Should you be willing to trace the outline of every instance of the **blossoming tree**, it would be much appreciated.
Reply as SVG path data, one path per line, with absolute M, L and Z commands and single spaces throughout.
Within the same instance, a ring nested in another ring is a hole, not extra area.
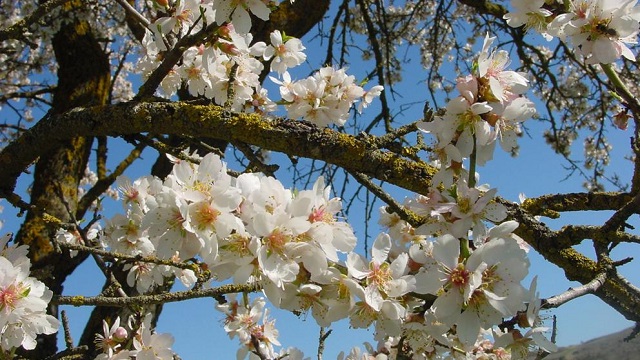
M 0 196 L 24 217 L 17 233 L 4 235 L 0 244 L 0 354 L 5 358 L 173 359 L 173 336 L 154 330 L 165 303 L 210 296 L 224 315 L 224 330 L 238 341 L 238 358 L 305 358 L 294 344 L 280 344 L 272 307 L 310 314 L 322 329 L 347 320 L 353 328 L 371 328 L 374 346 L 356 347 L 340 356 L 349 359 L 526 358 L 531 351 L 552 352 L 556 347 L 538 314 L 591 292 L 632 322 L 640 320 L 640 291 L 616 270 L 633 260 L 610 254 L 618 244 L 640 242 L 628 221 L 637 214 L 640 195 L 640 104 L 636 97 L 640 75 L 635 59 L 640 12 L 635 0 L 439 1 L 210 0 L 86 1 L 0 2 L 0 103 L 4 119 Z M 500 150 L 516 156 L 527 121 L 547 122 L 548 130 L 538 136 L 567 161 L 573 174 L 582 177 L 587 191 L 540 196 L 515 203 L 502 198 L 498 189 L 479 183 L 483 167 Z M 418 50 L 427 84 L 419 90 L 429 97 L 421 118 L 406 118 L 394 98 L 409 61 L 402 57 Z M 567 278 L 583 284 L 557 296 L 539 299 L 536 278 L 525 283 L 533 250 L 563 270 Z M 62 296 L 65 280 L 85 261 L 93 261 L 103 274 L 104 288 L 99 296 Z M 354 221 L 370 221 L 349 213 L 350 204 L 365 193 L 375 196 L 382 231 L 370 245 L 354 232 Z M 629 130 L 632 176 L 626 180 L 607 171 L 611 146 L 605 136 L 610 129 Z M 66 335 L 66 348 L 58 348 L 57 336 L 68 328 L 58 305 L 95 307 L 77 344 Z M 572 225 L 553 231 L 540 217 L 557 218 L 570 211 L 612 211 L 602 225 Z M 158 156 L 147 175 L 130 179 L 124 172 L 138 164 L 143 150 Z M 413 193 L 404 199 L 393 199 L 388 183 Z M 575 139 L 584 139 L 584 155 L 577 157 L 570 151 Z M 586 256 L 574 246 L 591 243 L 596 256 Z M 122 204 L 119 211 L 106 211 L 110 196 Z M 176 280 L 187 290 L 171 290 Z

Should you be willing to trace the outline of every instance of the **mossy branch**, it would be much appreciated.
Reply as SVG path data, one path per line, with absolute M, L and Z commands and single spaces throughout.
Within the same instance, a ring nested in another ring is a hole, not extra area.
M 270 150 L 286 153 L 290 155 L 322 160 L 339 166 L 349 171 L 359 172 L 418 193 L 426 194 L 432 177 L 436 170 L 425 162 L 410 160 L 392 152 L 372 148 L 356 137 L 325 128 L 319 128 L 307 122 L 278 119 L 267 120 L 256 114 L 225 114 L 224 108 L 213 105 L 197 105 L 185 102 L 129 102 L 116 105 L 99 106 L 88 108 L 77 108 L 64 114 L 43 119 L 0 152 L 0 164 L 4 170 L 0 175 L 0 196 L 5 197 L 12 193 L 19 175 L 37 158 L 51 149 L 59 142 L 75 136 L 117 136 L 137 134 L 146 132 L 215 138 L 232 142 L 242 142 Z
M 51 303 L 59 305 L 86 306 L 122 307 L 137 306 L 141 306 L 163 304 L 207 297 L 218 299 L 226 294 L 248 292 L 254 292 L 261 289 L 260 284 L 244 284 L 242 285 L 233 284 L 229 285 L 224 285 L 214 288 L 191 290 L 150 295 L 141 295 L 126 297 L 118 297 L 96 296 L 89 297 L 81 296 L 53 296 Z
M 632 195 L 627 193 L 614 193 L 603 192 L 599 193 L 577 193 L 555 194 L 544 195 L 536 198 L 525 199 L 521 207 L 533 215 L 541 215 L 551 217 L 558 215 L 552 213 L 575 211 L 583 211 L 588 210 L 592 211 L 601 210 L 616 210 L 621 208 L 632 199 Z
M 22 41 L 26 41 L 25 34 L 31 33 L 31 27 L 47 15 L 57 8 L 69 0 L 50 0 L 42 3 L 32 13 L 8 27 L 0 30 L 0 42 L 11 39 L 17 39 Z M 27 43 L 35 48 L 38 46 L 27 41 Z
M 615 271 L 615 269 L 611 270 L 607 264 L 602 265 L 594 261 L 572 248 L 562 236 L 562 232 L 554 232 L 545 225 L 534 218 L 518 205 L 502 200 L 498 200 L 508 208 L 509 218 L 516 220 L 521 224 L 515 233 L 524 239 L 539 253 L 548 261 L 563 269 L 568 280 L 577 281 L 583 284 L 588 284 L 604 271 Z M 640 321 L 640 290 L 620 276 L 608 276 L 602 285 L 593 293 L 614 309 L 631 321 Z

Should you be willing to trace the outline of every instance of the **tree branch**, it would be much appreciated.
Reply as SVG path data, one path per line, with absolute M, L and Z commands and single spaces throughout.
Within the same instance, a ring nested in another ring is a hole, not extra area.
M 545 225 L 539 222 L 516 204 L 501 200 L 499 201 L 508 208 L 509 217 L 519 222 L 520 226 L 515 230 L 516 234 L 520 236 L 548 261 L 563 269 L 568 280 L 577 281 L 583 284 L 588 284 L 601 273 L 610 270 L 585 256 L 574 249 L 563 244 L 558 237 L 558 233 L 551 230 Z M 631 321 L 640 321 L 640 290 L 619 276 L 609 276 L 594 294 L 614 309 Z
M 567 302 L 584 295 L 594 293 L 604 284 L 607 277 L 605 271 L 597 275 L 593 280 L 584 285 L 578 287 L 572 288 L 561 294 L 554 296 L 543 301 L 542 308 L 548 309 L 549 308 L 555 308 Z
M 395 153 L 376 149 L 364 139 L 324 128 L 319 128 L 307 122 L 278 119 L 266 120 L 256 114 L 235 114 L 227 112 L 221 107 L 213 105 L 206 106 L 183 102 L 169 103 L 165 102 L 149 103 L 128 102 L 123 104 L 100 106 L 88 108 L 77 108 L 64 114 L 44 118 L 1 151 L 0 160 L 4 171 L 0 173 L 0 196 L 5 197 L 12 193 L 18 177 L 32 162 L 55 146 L 58 142 L 76 136 L 95 136 L 99 135 L 118 136 L 146 132 L 216 138 L 229 141 L 239 141 L 273 151 L 284 152 L 292 155 L 322 160 L 342 167 L 349 171 L 360 172 L 418 193 L 426 194 L 435 169 L 425 162 L 408 160 Z
M 50 302 L 59 305 L 92 306 L 120 307 L 154 305 L 175 302 L 198 298 L 209 297 L 217 299 L 226 294 L 245 292 L 254 292 L 261 289 L 260 284 L 249 284 L 239 285 L 235 284 L 233 285 L 224 285 L 220 287 L 196 290 L 183 291 L 150 295 L 142 295 L 126 297 L 115 297 L 95 296 L 91 297 L 77 296 L 54 296 Z
M 15 39 L 24 40 L 26 34 L 31 33 L 30 27 L 45 16 L 64 3 L 69 0 L 51 0 L 41 3 L 34 12 L 12 25 L 4 29 L 0 29 L 0 42 L 10 39 Z
M 559 216 L 559 214 L 554 214 L 549 212 L 562 212 L 592 210 L 616 210 L 621 208 L 632 199 L 632 195 L 627 193 L 608 193 L 603 192 L 599 193 L 578 193 L 556 194 L 545 195 L 535 198 L 526 199 L 521 206 L 532 215 L 542 215 L 550 217 Z

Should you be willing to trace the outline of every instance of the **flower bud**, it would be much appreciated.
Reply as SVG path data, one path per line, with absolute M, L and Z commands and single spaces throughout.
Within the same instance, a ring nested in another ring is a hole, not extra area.
M 113 335 L 113 339 L 118 342 L 121 342 L 126 340 L 128 336 L 128 334 L 127 330 L 123 327 L 118 327 L 115 331 Z

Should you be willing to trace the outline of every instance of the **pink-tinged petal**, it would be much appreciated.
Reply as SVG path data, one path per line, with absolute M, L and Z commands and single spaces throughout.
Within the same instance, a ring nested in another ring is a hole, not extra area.
M 442 236 L 438 238 L 435 244 L 433 251 L 433 256 L 435 260 L 443 265 L 449 269 L 454 269 L 458 264 L 458 258 L 460 254 L 460 247 L 458 239 L 452 236 L 447 234 Z
M 485 208 L 485 218 L 490 221 L 497 222 L 501 221 L 507 217 L 507 211 L 504 205 L 497 203 L 493 202 L 488 204 Z
M 491 237 L 500 237 L 510 235 L 519 225 L 518 221 L 513 220 L 509 220 L 511 221 L 506 221 L 496 226 L 489 230 L 488 236 Z
M 414 276 L 416 281 L 416 288 L 414 291 L 420 294 L 430 294 L 437 295 L 437 294 L 445 283 L 446 279 L 441 272 L 427 271 L 423 271 L 423 268 L 421 268 L 419 273 Z
M 298 235 L 306 232 L 310 229 L 311 225 L 308 220 L 302 217 L 297 217 L 289 219 L 286 223 L 286 227 L 292 230 L 292 231 L 294 235 Z
M 465 302 L 469 301 L 474 292 L 482 285 L 483 277 L 483 273 L 488 266 L 486 263 L 482 262 L 473 270 L 470 277 L 467 285 L 465 286 L 464 291 L 463 298 Z
M 598 62 L 606 64 L 615 62 L 618 58 L 620 54 L 617 47 L 615 42 L 609 39 L 598 39 L 593 43 L 592 54 L 596 58 Z
M 259 18 L 265 21 L 269 21 L 270 10 L 266 4 L 262 1 L 258 0 L 252 0 L 249 4 L 252 13 Z
M 627 58 L 628 60 L 635 61 L 636 59 L 636 57 L 631 50 L 623 43 L 619 41 L 618 40 L 617 44 L 619 48 L 619 51 L 623 57 Z
M 405 316 L 406 311 L 404 307 L 401 306 L 398 302 L 394 301 L 384 301 L 381 307 L 381 311 L 386 317 L 390 319 L 397 320 Z
M 216 6 L 216 22 L 218 25 L 222 25 L 223 23 L 227 22 L 235 7 L 231 5 L 231 0 L 226 0 L 228 1 L 220 2 L 220 0 Z
M 361 255 L 354 253 L 349 253 L 347 257 L 346 265 L 348 270 L 348 275 L 356 279 L 362 279 L 369 275 L 370 271 L 369 272 L 368 265 L 364 259 Z
M 399 278 L 404 275 L 408 272 L 408 262 L 409 258 L 407 253 L 403 253 L 399 255 L 390 265 L 391 276 L 395 279 Z
M 385 289 L 387 296 L 392 297 L 399 297 L 404 295 L 407 293 L 415 290 L 415 286 L 416 280 L 412 275 L 408 275 L 401 278 L 402 279 L 397 279 L 387 282 Z
M 436 299 L 431 308 L 433 309 L 435 315 L 438 320 L 448 324 L 451 324 L 455 322 L 459 315 L 462 307 L 462 298 L 461 294 L 457 289 L 453 289 L 441 295 Z
M 532 338 L 539 347 L 549 352 L 556 352 L 558 349 L 557 345 L 548 340 L 541 332 L 546 330 L 546 328 L 537 328 L 532 330 L 533 332 L 531 335 Z M 534 330 L 540 329 L 540 331 L 536 331 Z
M 482 114 L 489 112 L 493 110 L 493 107 L 486 102 L 478 102 L 471 105 L 471 109 L 473 113 L 477 115 Z
M 504 301 L 506 297 L 499 296 L 489 291 L 485 290 L 483 292 L 489 304 L 504 317 L 513 315 L 511 311 Z
M 385 233 L 381 233 L 376 239 L 373 245 L 372 250 L 372 262 L 379 265 L 383 263 L 387 259 L 389 252 L 391 248 L 391 240 L 389 235 Z
M 251 29 L 251 19 L 249 13 L 241 6 L 237 6 L 232 15 L 232 22 L 237 33 L 242 34 L 247 34 Z
M 474 146 L 475 142 L 472 133 L 469 129 L 465 129 L 462 133 L 458 139 L 456 143 L 456 147 L 460 153 L 462 157 L 468 157 L 473 151 Z
M 373 286 L 368 286 L 365 290 L 365 302 L 372 308 L 377 311 L 380 311 L 380 309 L 384 300 L 382 296 L 378 290 L 377 287 Z
M 489 79 L 490 89 L 493 94 L 498 100 L 503 101 L 504 99 L 504 92 L 505 92 L 504 88 L 498 78 L 491 76 Z
M 449 101 L 446 106 L 446 110 L 447 114 L 460 114 L 466 112 L 469 108 L 469 102 L 464 97 L 460 96 Z

